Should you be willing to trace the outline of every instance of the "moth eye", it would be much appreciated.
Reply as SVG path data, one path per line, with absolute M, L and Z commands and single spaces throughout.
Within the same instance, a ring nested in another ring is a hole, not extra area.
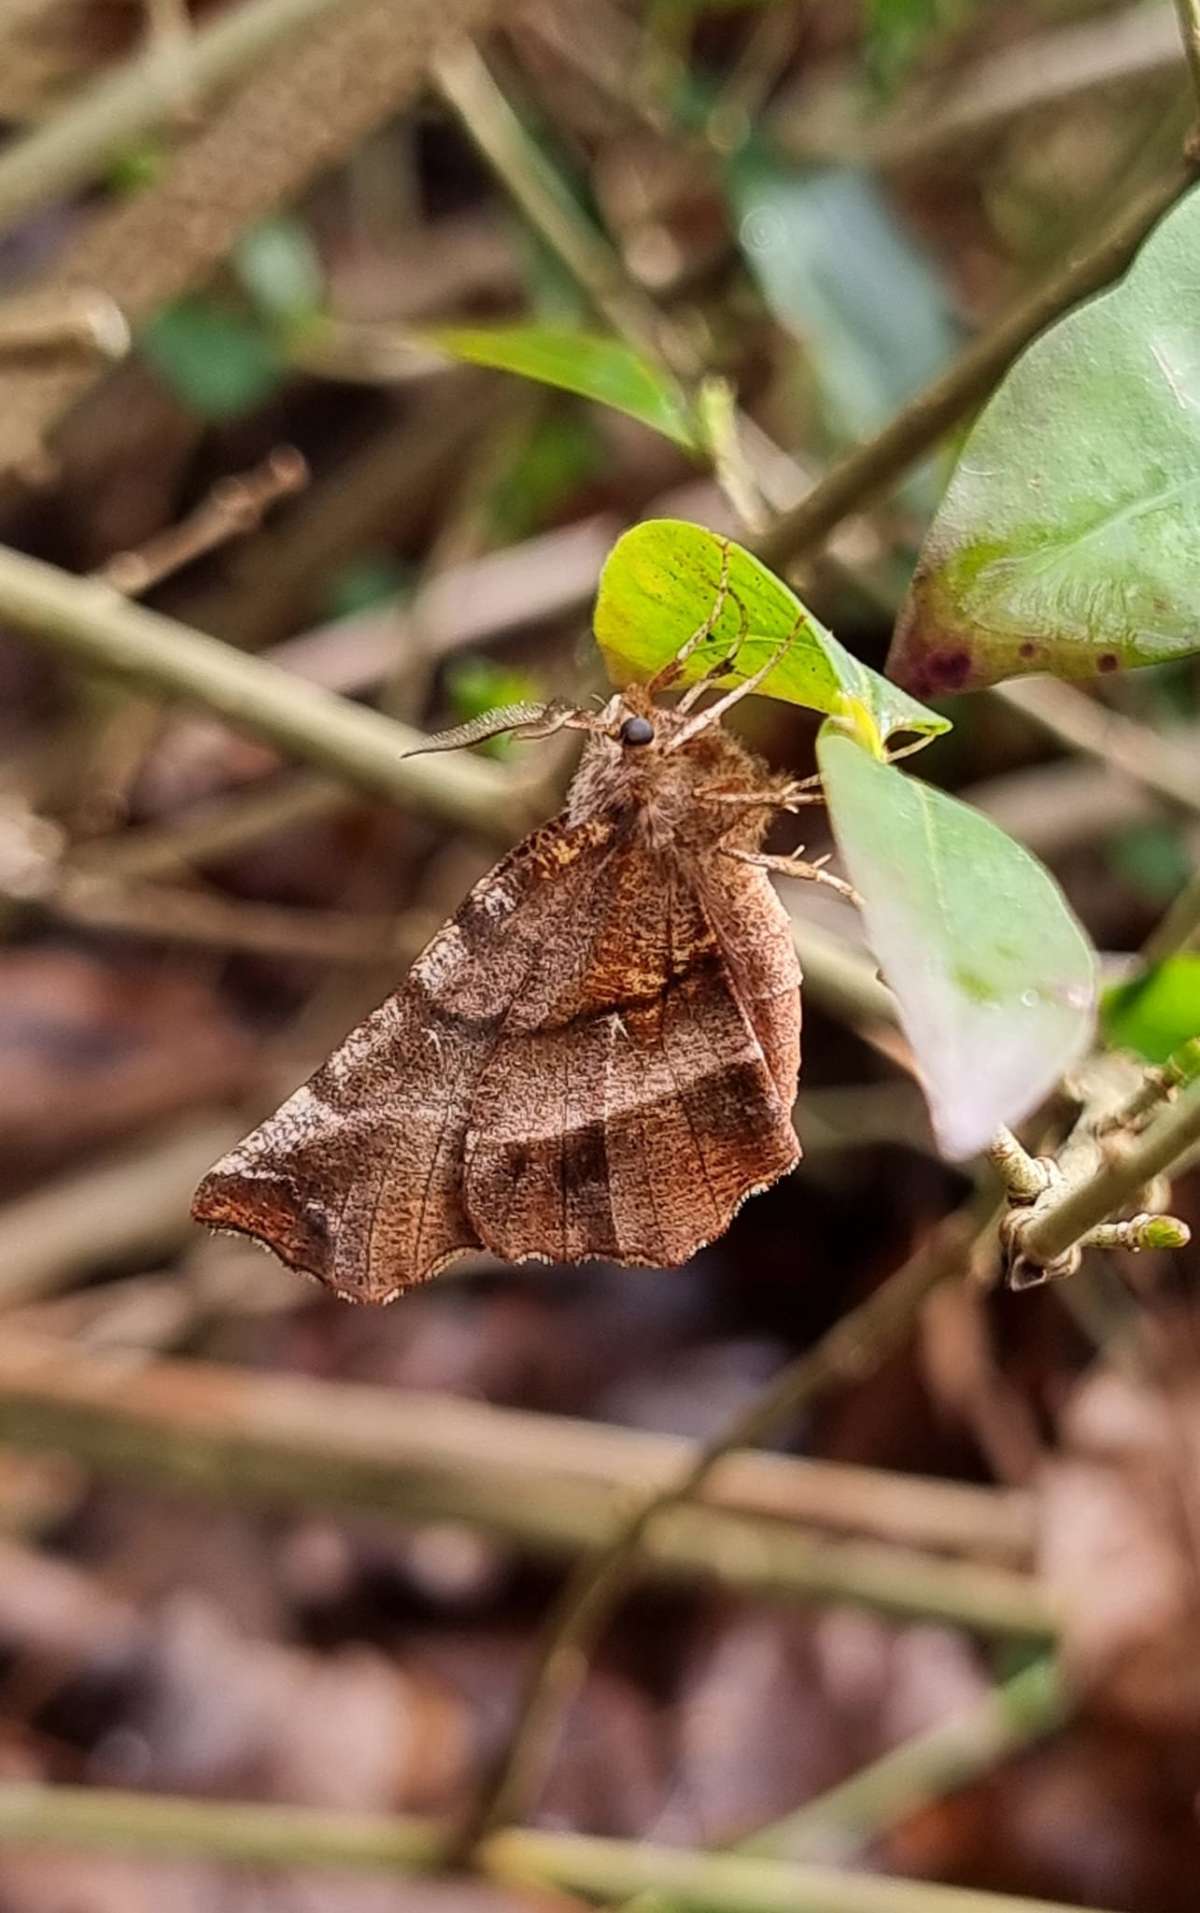
M 653 742 L 655 735 L 654 725 L 644 716 L 630 716 L 624 720 L 620 727 L 619 734 L 620 741 L 625 745 L 634 746 L 643 746 Z

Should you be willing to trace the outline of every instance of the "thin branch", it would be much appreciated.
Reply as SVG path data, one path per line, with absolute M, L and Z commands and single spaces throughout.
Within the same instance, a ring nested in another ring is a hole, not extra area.
M 140 597 L 180 569 L 229 542 L 257 530 L 271 507 L 300 490 L 308 481 L 308 467 L 302 455 L 291 446 L 279 446 L 256 468 L 218 481 L 193 512 L 135 548 L 114 554 L 93 574 L 124 596 Z
M 216 891 L 114 880 L 73 871 L 66 865 L 47 867 L 45 879 L 33 896 L 0 882 L 0 899 L 71 924 L 151 941 L 366 968 L 393 961 L 398 967 L 417 955 L 432 928 L 423 918 L 412 923 L 407 915 L 365 916 L 353 912 L 270 904 L 225 896 Z
M 1103 1152 L 1099 1165 L 1087 1179 L 1033 1208 L 1016 1235 L 1020 1253 L 1034 1265 L 1048 1268 L 1070 1253 L 1091 1232 L 1136 1200 L 1140 1191 L 1157 1176 L 1168 1171 L 1200 1141 L 1200 1078 L 1182 1088 L 1175 1103 L 1167 1108 L 1125 1148 Z
M 1180 65 L 1179 37 L 1172 7 L 1139 0 L 1133 6 L 1025 36 L 1010 46 L 990 46 L 976 63 L 955 69 L 952 88 L 941 72 L 921 86 L 906 88 L 901 106 L 868 123 L 857 117 L 823 132 L 820 115 L 812 115 L 803 82 L 783 94 L 769 113 L 769 129 L 790 157 L 884 167 L 934 166 L 960 158 L 964 148 L 994 139 L 1018 118 L 1057 104 L 1064 107 L 1087 93 L 1121 86 L 1126 99 L 1135 85 L 1169 77 Z
M 791 1861 L 810 1859 L 844 1862 L 924 1808 L 992 1773 L 1000 1764 L 1061 1727 L 1070 1714 L 1070 1699 L 1054 1661 L 1039 1658 L 965 1713 L 918 1734 L 795 1811 L 736 1844 L 738 1852 Z
M 1001 1124 L 985 1152 L 1011 1198 L 1018 1201 L 1031 1201 L 1042 1195 L 1049 1185 L 1051 1173 L 1046 1164 L 1029 1154 L 1011 1130 Z
M 1019 353 L 1035 335 L 1071 306 L 1108 285 L 1124 270 L 1147 233 L 1196 177 L 1192 164 L 1180 158 L 1168 175 L 1122 210 L 1087 251 L 1056 272 L 972 344 L 945 373 L 916 396 L 873 439 L 844 456 L 794 509 L 782 515 L 756 547 L 761 558 L 777 567 L 789 564 L 820 543 L 841 520 L 895 481 L 975 405 L 985 398 Z
M 993 1229 L 993 1206 L 977 1203 L 943 1221 L 910 1259 L 869 1298 L 840 1320 L 811 1350 L 790 1365 L 716 1438 L 700 1449 L 672 1487 L 650 1494 L 620 1533 L 598 1556 L 583 1562 L 567 1584 L 544 1631 L 537 1659 L 523 1693 L 517 1724 L 499 1768 L 481 1798 L 464 1837 L 464 1850 L 498 1824 L 523 1817 L 528 1803 L 538 1792 L 564 1710 L 578 1686 L 589 1649 L 636 1573 L 642 1550 L 661 1516 L 698 1495 L 712 1471 L 733 1448 L 759 1442 L 791 1421 L 799 1410 L 834 1387 L 869 1375 L 904 1339 L 925 1296 L 940 1282 L 959 1271 Z
M 437 55 L 432 69 L 436 84 L 511 195 L 534 227 L 564 262 L 594 307 L 626 341 L 655 361 L 664 359 L 678 370 L 682 345 L 652 303 L 630 282 L 611 243 L 586 217 L 526 130 L 493 77 L 476 47 L 465 39 Z
M 1200 759 L 1193 739 L 1185 732 L 1178 737 L 1157 733 L 1138 722 L 1100 704 L 1069 683 L 1042 676 L 1020 679 L 993 687 L 991 694 L 1025 715 L 1037 727 L 1073 752 L 1085 754 L 1103 765 L 1107 771 L 1118 770 L 1173 805 L 1200 812 Z
M 135 682 L 160 694 L 199 703 L 233 724 L 370 792 L 457 823 L 507 844 L 530 821 L 515 786 L 496 765 L 474 757 L 404 757 L 423 743 L 421 735 L 374 711 L 354 705 L 267 662 L 129 602 L 103 583 L 74 576 L 11 550 L 0 548 L 0 618 L 85 667 Z
M 283 779 L 269 778 L 199 801 L 161 823 L 134 824 L 73 845 L 63 866 L 72 873 L 118 881 L 176 876 L 279 833 L 335 815 L 354 802 L 353 792 L 314 773 L 296 772 Z
M 1198 105 L 1200 108 L 1200 0 L 1176 0 L 1176 8 L 1181 36 Z
M 0 1788 L 0 1836 L 6 1845 L 136 1853 L 257 1866 L 328 1868 L 406 1874 L 439 1870 L 446 1850 L 446 1832 L 434 1821 L 390 1815 L 353 1815 L 274 1805 L 224 1802 L 73 1787 L 9 1786 Z M 479 1851 L 478 1866 L 485 1876 L 506 1887 L 551 1887 L 604 1902 L 652 1891 L 695 1913 L 1083 1913 L 1058 1903 L 813 1866 L 794 1866 L 738 1855 L 704 1853 L 570 1834 L 511 1827 L 492 1836 Z
M 88 1468 L 222 1501 L 380 1513 L 405 1521 L 461 1520 L 555 1562 L 604 1547 L 621 1534 L 631 1493 L 675 1480 L 689 1445 L 427 1395 L 396 1397 L 369 1387 L 257 1375 L 215 1365 L 157 1360 L 132 1373 L 125 1355 L 108 1361 L 9 1320 L 0 1354 L 0 1430 L 16 1447 L 65 1452 Z M 1054 1634 L 1058 1617 L 1037 1582 L 1024 1572 L 796 1526 L 808 1513 L 823 1512 L 827 1527 L 844 1527 L 856 1505 L 892 1534 L 907 1523 L 917 1535 L 946 1537 L 956 1521 L 995 1548 L 997 1524 L 990 1497 L 980 1507 L 947 1505 L 932 1484 L 896 1482 L 895 1505 L 885 1511 L 886 1485 L 844 1470 L 827 1480 L 821 1468 L 748 1452 L 729 1456 L 703 1505 L 670 1508 L 647 1541 L 645 1565 L 654 1578 L 691 1584 L 700 1579 L 785 1600 L 846 1599 L 896 1614 L 937 1618 L 982 1631 L 1042 1640 Z M 40 1292 L 57 1285 L 41 1251 Z M 1014 1539 L 1006 1501 L 996 1511 Z M 181 1223 L 187 1199 L 175 1192 L 176 1216 Z M 841 1512 L 831 1506 L 840 1486 L 846 1490 Z M 11 1234 L 0 1211 L 0 1246 Z
M 1148 970 L 1172 956 L 1187 949 L 1200 939 L 1200 871 L 1197 871 L 1182 888 L 1160 921 L 1146 939 L 1139 953 L 1139 963 Z
M 156 1256 L 175 1246 L 186 1231 L 188 1202 L 197 1181 L 214 1159 L 231 1146 L 243 1127 L 228 1114 L 209 1113 L 89 1162 L 86 1167 L 53 1179 L 0 1208 L 0 1306 L 7 1308 L 60 1291 L 101 1258 L 119 1261 Z

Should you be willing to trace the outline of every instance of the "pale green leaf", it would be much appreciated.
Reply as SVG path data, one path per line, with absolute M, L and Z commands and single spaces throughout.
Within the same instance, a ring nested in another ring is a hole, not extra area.
M 881 188 L 867 175 L 854 167 L 803 168 L 757 148 L 738 157 L 729 167 L 729 185 L 742 252 L 772 314 L 803 346 L 830 436 L 837 442 L 857 441 L 879 429 L 905 401 L 942 371 L 960 341 L 948 299 L 932 261 L 909 239 Z M 936 497 L 932 493 L 924 503 L 928 513 Z
M 1061 319 L 1019 358 L 971 431 L 941 507 L 929 532 L 889 659 L 889 672 L 920 696 L 974 687 L 1033 670 L 1074 678 L 1179 658 L 1200 650 L 1197 586 L 1200 582 L 1200 273 L 1200 192 L 1191 191 L 1157 227 L 1122 283 Z
M 565 390 L 625 413 L 688 449 L 697 450 L 696 429 L 686 394 L 673 378 L 619 340 L 559 327 L 519 325 L 482 328 L 438 328 L 413 335 L 415 342 L 459 360 L 499 370 Z
M 932 736 L 948 729 L 947 720 L 927 709 L 853 657 L 766 566 L 737 544 L 688 521 L 648 520 L 625 533 L 611 551 L 602 573 L 595 615 L 595 631 L 611 680 L 618 685 L 648 680 L 710 619 L 712 630 L 691 655 L 678 683 L 690 683 L 728 656 L 732 664 L 715 681 L 729 686 L 752 675 L 787 641 L 789 647 L 764 682 L 761 693 L 829 714 L 857 705 L 867 713 L 882 740 L 899 730 Z
M 929 1101 L 935 1134 L 947 1158 L 963 1159 L 983 1150 L 999 1125 L 1017 1123 L 1034 1109 L 1089 1044 L 1094 1021 L 1097 964 L 1088 941 L 1047 870 L 980 812 L 872 756 L 835 724 L 825 725 L 818 742 L 818 759 L 836 841 L 852 882 L 862 898 L 869 940 L 892 992 Z

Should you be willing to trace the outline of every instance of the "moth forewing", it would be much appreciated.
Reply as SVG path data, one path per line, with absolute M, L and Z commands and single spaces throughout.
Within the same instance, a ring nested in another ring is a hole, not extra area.
M 763 870 L 722 853 L 759 847 L 782 783 L 720 727 L 658 707 L 648 693 L 629 692 L 586 720 L 590 736 L 563 814 L 531 834 L 481 881 L 417 961 L 403 986 L 347 1038 L 315 1075 L 206 1176 L 193 1203 L 197 1220 L 252 1235 L 347 1298 L 385 1302 L 472 1248 L 509 1258 L 678 1265 L 723 1231 L 744 1199 L 788 1172 L 800 1154 L 790 1120 L 799 1063 L 799 976 L 787 917 Z M 714 788 L 762 797 L 762 808 L 721 805 L 702 794 Z M 682 723 L 692 727 L 680 750 L 669 748 Z

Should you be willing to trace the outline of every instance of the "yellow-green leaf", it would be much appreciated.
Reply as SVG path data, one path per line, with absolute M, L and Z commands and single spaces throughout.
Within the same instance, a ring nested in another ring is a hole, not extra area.
M 883 740 L 900 730 L 931 737 L 949 728 L 948 722 L 854 658 L 767 567 L 738 544 L 687 521 L 648 520 L 621 536 L 603 569 L 595 614 L 595 631 L 610 677 L 616 685 L 647 681 L 707 622 L 712 630 L 690 655 L 679 683 L 693 682 L 728 657 L 730 666 L 714 681 L 730 686 L 752 675 L 786 643 L 787 648 L 763 683 L 761 693 L 832 715 L 859 706 Z

